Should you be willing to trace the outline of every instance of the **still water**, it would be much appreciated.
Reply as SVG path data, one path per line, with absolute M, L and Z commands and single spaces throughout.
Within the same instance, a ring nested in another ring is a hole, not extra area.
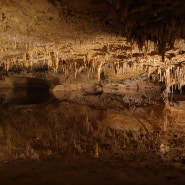
M 126 156 L 128 159 L 137 156 L 142 157 L 143 154 L 151 154 L 160 158 L 160 160 L 173 164 L 184 165 L 185 161 L 185 104 L 183 100 L 174 106 L 167 106 L 162 103 L 148 104 L 146 102 L 142 104 L 130 104 L 120 101 L 120 97 L 123 101 L 123 96 L 107 95 L 91 95 L 80 97 L 76 97 L 75 101 L 67 97 L 70 93 L 61 94 L 62 98 L 65 94 L 66 98 L 57 100 L 55 96 L 46 89 L 8 89 L 0 91 L 0 161 L 16 159 L 38 159 L 46 155 L 50 155 L 58 153 L 87 154 L 92 157 L 116 157 L 121 158 Z

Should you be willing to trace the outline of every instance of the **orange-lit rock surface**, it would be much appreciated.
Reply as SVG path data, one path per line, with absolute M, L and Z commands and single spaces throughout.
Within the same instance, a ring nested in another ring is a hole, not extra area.
M 184 45 L 185 31 L 185 6 L 183 0 L 156 1 L 152 0 L 148 1 L 94 0 L 47 0 L 5 0 L 0 2 L 0 185 L 26 185 L 97 184 L 126 184 L 130 185 L 140 184 L 144 185 L 153 184 L 174 184 L 184 185 L 185 159 L 185 137 L 184 116 L 185 106 L 184 101 L 185 69 L 184 65 L 185 49 Z

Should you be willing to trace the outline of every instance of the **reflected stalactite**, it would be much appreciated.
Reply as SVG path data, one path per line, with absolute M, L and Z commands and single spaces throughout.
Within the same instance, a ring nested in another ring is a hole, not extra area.
M 165 109 L 164 112 L 164 126 L 163 131 L 167 131 L 168 127 L 168 110 Z
M 95 145 L 95 155 L 93 156 L 98 157 L 99 157 L 99 146 L 97 142 Z
M 180 132 L 182 127 L 181 122 L 184 118 L 184 112 L 180 111 L 174 107 L 167 105 L 163 107 L 160 105 L 139 107 L 136 109 L 107 109 L 96 109 L 71 103 L 61 102 L 56 107 L 56 104 L 27 106 L 29 105 L 19 106 L 13 105 L 6 110 L 2 107 L 0 107 L 0 112 L 2 116 L 0 128 L 0 136 L 1 140 L 0 144 L 1 150 L 1 156 L 0 161 L 12 159 L 32 159 L 37 160 L 46 155 L 50 155 L 58 153 L 77 154 L 85 153 L 93 157 L 116 156 L 122 158 L 129 152 L 138 155 L 145 153 L 159 154 L 162 156 L 162 160 L 167 160 L 167 156 L 176 149 L 180 142 L 176 142 L 176 137 L 173 141 L 174 135 L 169 137 L 169 134 Z M 181 137 L 182 133 L 177 137 Z M 29 117 L 27 116 L 29 111 Z
M 117 112 L 109 110 L 106 114 L 106 110 L 98 110 L 74 104 L 66 103 L 62 103 L 53 109 L 53 104 L 46 107 L 43 105 L 39 106 L 35 105 L 30 107 L 31 110 L 26 110 L 24 106 L 14 106 L 8 111 L 9 116 L 4 119 L 3 124 L 0 125 L 1 140 L 0 145 L 3 155 L 0 160 L 3 160 L 8 157 L 13 158 L 31 158 L 35 156 L 52 155 L 50 154 L 58 152 L 67 153 L 87 153 L 95 157 L 99 157 L 103 155 L 118 153 L 130 150 L 134 150 L 135 152 L 150 151 L 154 151 L 159 147 L 158 142 L 159 138 L 157 133 L 150 129 L 146 132 L 145 127 L 150 128 L 150 123 L 143 120 L 142 124 L 132 117 L 132 113 L 124 112 Z M 7 111 L 0 108 L 1 115 L 5 118 Z M 19 116 L 13 113 L 15 111 L 19 112 Z M 29 117 L 25 116 L 25 112 L 27 115 L 27 111 L 29 111 Z M 40 110 L 38 117 L 38 109 Z M 74 116 L 75 112 L 79 112 Z M 45 124 L 43 126 L 43 119 Z M 6 148 L 5 145 L 5 140 L 6 142 Z

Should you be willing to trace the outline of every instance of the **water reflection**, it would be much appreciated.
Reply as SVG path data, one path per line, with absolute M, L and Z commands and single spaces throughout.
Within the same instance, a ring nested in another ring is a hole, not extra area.
M 135 154 L 151 153 L 152 155 L 161 156 L 162 159 L 170 161 L 175 160 L 179 162 L 184 161 L 185 151 L 184 116 L 185 109 L 181 110 L 175 107 L 167 107 L 161 104 L 138 106 L 134 106 L 126 107 L 120 103 L 116 96 L 101 101 L 102 95 L 93 96 L 85 96 L 77 102 L 73 103 L 71 100 L 59 101 L 55 101 L 51 100 L 36 104 L 17 104 L 13 103 L 14 99 L 9 98 L 13 102 L 5 106 L 5 102 L 0 108 L 0 160 L 23 158 L 32 158 L 36 159 L 46 155 L 50 155 L 56 153 L 76 153 L 74 154 L 86 153 L 94 157 L 107 156 L 111 157 L 115 156 L 120 157 L 131 157 L 130 153 Z M 24 92 L 20 97 L 24 96 Z M 184 106 L 180 102 L 181 107 Z
M 105 107 L 105 104 L 108 103 L 106 106 L 110 106 L 110 102 L 113 107 L 121 107 L 138 105 L 153 104 L 161 103 L 163 98 L 162 99 L 161 92 L 162 94 L 161 88 L 144 87 L 140 88 L 136 86 L 137 87 L 131 88 L 130 86 L 128 87 L 124 84 L 107 84 L 103 85 L 97 84 L 62 84 L 64 85 L 59 85 L 54 88 L 53 91 L 54 96 L 60 101 L 68 100 L 66 101 L 68 101 L 84 103 L 88 105 L 92 105 L 93 103 L 99 107 L 102 104 L 103 107 Z M 114 102 L 116 103 L 114 106 Z M 94 96 L 97 95 L 99 96 Z
M 51 97 L 49 89 L 45 88 L 5 88 L 3 89 L 4 88 L 0 89 L 0 103 L 3 104 L 11 103 L 24 104 L 34 104 L 46 101 Z

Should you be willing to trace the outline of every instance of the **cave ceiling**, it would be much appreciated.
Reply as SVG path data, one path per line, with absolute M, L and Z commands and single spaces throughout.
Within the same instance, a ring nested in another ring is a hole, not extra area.
M 123 25 L 123 32 L 126 37 L 137 42 L 139 47 L 143 47 L 145 41 L 150 40 L 154 42 L 158 48 L 160 54 L 164 55 L 167 48 L 173 48 L 175 40 L 180 38 L 184 38 L 185 29 L 184 25 L 185 17 L 184 15 L 185 9 L 184 1 L 180 0 L 178 1 L 168 0 L 164 1 L 160 0 L 142 0 L 140 1 L 120 1 L 117 5 L 117 10 L 119 19 Z
M 74 74 L 75 80 L 79 73 L 86 71 L 89 80 L 95 71 L 99 71 L 95 75 L 100 81 L 100 73 L 103 67 L 107 68 L 106 74 L 110 78 L 118 80 L 122 78 L 121 74 L 124 73 L 126 77 L 137 75 L 139 71 L 148 75 L 148 78 L 155 70 L 158 76 L 158 80 L 166 83 L 170 86 L 171 83 L 179 84 L 180 80 L 180 88 L 185 82 L 185 77 L 183 76 L 185 51 L 185 45 L 184 41 L 185 33 L 185 4 L 183 0 L 137 0 L 70 0 L 71 1 L 63 0 L 23 0 L 21 1 L 11 0 L 0 1 L 0 34 L 1 38 L 0 43 L 0 67 L 6 71 L 20 71 L 26 69 L 30 72 L 32 69 L 44 68 L 55 73 L 59 72 L 67 76 L 69 71 Z M 170 64 L 169 71 L 178 71 L 176 76 L 170 72 L 168 76 L 165 71 L 167 62 Z M 112 64 L 112 72 L 108 69 Z M 132 68 L 135 72 L 128 72 Z M 151 65 L 155 68 L 150 69 Z M 180 69 L 176 66 L 180 65 Z
M 82 0 L 77 2 L 73 1 L 68 1 L 69 10 L 69 14 L 76 10 L 83 12 L 87 12 L 93 16 L 97 16 L 98 20 L 104 21 L 105 26 L 127 38 L 129 41 L 137 43 L 139 48 L 142 49 L 146 41 L 153 41 L 157 48 L 159 53 L 164 57 L 165 51 L 174 47 L 175 40 L 180 39 L 184 39 L 185 35 L 185 4 L 183 0 L 141 0 L 136 1 L 134 0 L 111 0 L 89 1 L 84 1 Z M 66 1 L 59 0 L 58 2 L 62 6 Z M 56 5 L 56 1 L 51 0 L 51 2 Z
M 70 24 L 74 24 L 69 26 L 74 37 L 77 32 L 77 37 L 87 34 L 88 36 L 104 32 L 109 33 L 115 33 L 124 37 L 132 43 L 136 42 L 140 50 L 142 50 L 147 41 L 152 41 L 157 48 L 159 53 L 164 57 L 166 51 L 173 48 L 176 40 L 185 38 L 185 4 L 183 0 L 137 0 L 139 1 L 131 0 L 81 0 L 77 1 L 73 0 L 68 1 L 64 0 L 48 0 L 36 1 L 22 1 L 18 2 L 13 0 L 2 1 L 0 10 L 1 16 L 2 27 L 7 27 L 3 30 L 10 30 L 19 33 L 23 30 L 20 29 L 26 29 L 30 32 L 35 32 L 34 27 L 38 27 L 36 31 L 42 30 L 44 33 L 48 31 L 52 32 L 52 28 L 48 29 L 47 26 L 50 26 L 52 22 L 56 24 L 56 19 L 64 20 Z M 70 31 L 68 30 L 60 29 L 60 25 L 56 28 L 53 24 L 53 30 L 60 32 Z M 61 25 L 61 28 L 65 27 L 67 25 Z M 53 4 L 51 8 L 48 3 Z M 81 32 L 80 36 L 78 33 L 79 29 Z M 57 20 L 61 24 L 62 21 Z M 43 23 L 46 25 L 42 27 Z M 24 27 L 30 27 L 28 28 L 22 28 Z M 52 33 L 48 34 L 52 36 Z

